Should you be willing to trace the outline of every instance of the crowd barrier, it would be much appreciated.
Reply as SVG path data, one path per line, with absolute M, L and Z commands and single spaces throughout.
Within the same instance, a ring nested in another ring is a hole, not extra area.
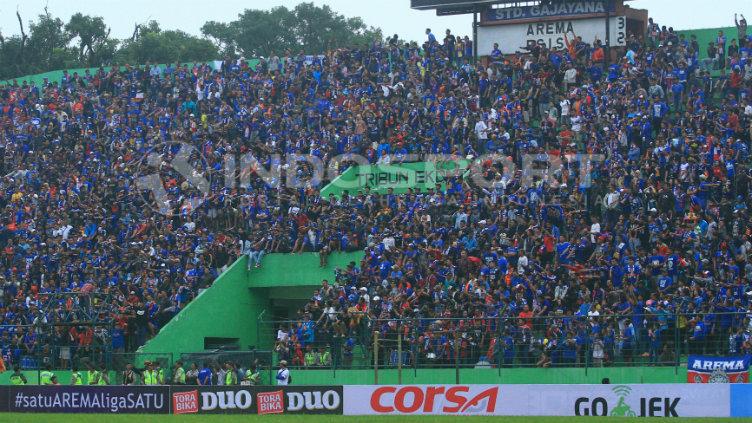
M 507 416 L 612 416 L 657 417 L 752 417 L 752 384 L 632 384 L 628 385 L 356 385 L 334 386 L 33 386 L 0 386 L 0 412 L 102 413 L 197 414 L 312 414 L 363 415 L 484 415 Z

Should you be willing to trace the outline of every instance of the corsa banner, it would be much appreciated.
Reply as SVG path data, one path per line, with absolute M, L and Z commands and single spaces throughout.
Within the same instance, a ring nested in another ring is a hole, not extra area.
M 438 415 L 499 415 L 502 411 L 499 399 L 501 389 L 499 385 L 407 385 L 403 386 L 345 386 L 345 399 L 344 414 L 355 415 L 359 414 Z
M 690 355 L 688 358 L 688 367 L 687 378 L 689 383 L 749 383 L 749 365 L 751 356 L 737 357 L 719 357 L 696 355 Z

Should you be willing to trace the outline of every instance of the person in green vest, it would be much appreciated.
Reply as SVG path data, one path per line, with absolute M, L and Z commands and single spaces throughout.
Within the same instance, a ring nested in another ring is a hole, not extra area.
M 173 375 L 172 381 L 173 385 L 186 385 L 186 373 L 183 367 L 183 362 L 180 360 L 178 360 L 175 365 L 175 369 Z
M 51 365 L 47 364 L 42 372 L 40 372 L 39 379 L 40 385 L 51 385 L 53 384 L 52 379 L 54 375 L 52 371 L 51 370 Z
M 157 384 L 161 385 L 165 385 L 165 374 L 164 370 L 161 366 L 161 363 L 158 361 L 156 361 L 155 364 L 156 369 L 155 370 L 157 377 Z
M 87 385 L 97 385 L 101 376 L 94 366 L 90 363 L 88 363 L 87 366 L 88 369 L 86 374 L 87 378 Z
M 73 385 L 83 385 L 83 377 L 81 373 L 79 371 L 77 366 L 72 367 L 71 380 L 70 384 Z
M 260 373 L 256 364 L 254 363 L 248 370 L 247 368 L 243 381 L 250 385 L 259 385 L 261 380 Z
M 331 366 L 332 360 L 331 356 L 331 352 L 329 350 L 322 347 L 319 354 L 318 358 L 319 358 L 318 366 L 323 367 L 327 367 Z
M 10 384 L 13 385 L 19 386 L 20 385 L 24 385 L 28 384 L 28 380 L 22 372 L 19 366 L 15 366 L 14 368 L 14 372 L 10 377 Z
M 304 356 L 304 364 L 307 368 L 316 366 L 317 363 L 316 356 L 311 346 L 309 345 L 306 352 Z
M 226 372 L 225 377 L 225 385 L 237 385 L 238 383 L 237 371 L 235 367 L 232 362 L 226 362 L 225 365 Z
M 149 361 L 145 361 L 146 368 L 143 373 L 143 385 L 157 385 L 158 383 L 157 373 L 155 369 L 153 364 Z
M 105 365 L 103 364 L 100 371 L 100 376 L 97 384 L 101 386 L 108 385 L 110 384 L 109 373 L 107 370 Z

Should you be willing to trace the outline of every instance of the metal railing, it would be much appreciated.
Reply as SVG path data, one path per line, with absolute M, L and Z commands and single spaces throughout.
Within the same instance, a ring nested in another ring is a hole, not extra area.
M 747 313 L 675 313 L 659 308 L 652 308 L 636 314 L 603 316 L 595 315 L 502 316 L 498 317 L 454 318 L 369 319 L 365 314 L 356 322 L 352 319 L 333 324 L 310 321 L 267 321 L 260 324 L 269 342 L 274 342 L 275 360 L 286 359 L 292 368 L 308 369 L 315 368 L 341 369 L 356 368 L 482 368 L 644 366 L 678 366 L 687 354 L 729 355 L 740 354 L 751 346 L 740 341 L 740 332 L 751 330 L 750 317 Z M 282 327 L 282 336 L 276 335 Z

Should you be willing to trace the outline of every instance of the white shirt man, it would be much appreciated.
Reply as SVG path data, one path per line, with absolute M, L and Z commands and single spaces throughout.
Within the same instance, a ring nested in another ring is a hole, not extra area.
M 485 122 L 481 119 L 476 123 L 475 128 L 476 135 L 479 140 L 486 140 L 487 138 L 487 131 L 488 127 Z
M 609 209 L 615 209 L 619 202 L 620 196 L 619 191 L 615 191 L 610 193 L 606 196 L 606 207 Z
M 577 69 L 573 67 L 570 67 L 570 68 L 566 70 L 564 75 L 564 79 L 567 84 L 575 84 L 576 82 L 577 73 Z
M 566 122 L 566 119 L 568 119 L 570 110 L 570 102 L 568 99 L 564 98 L 559 103 L 559 104 L 561 108 L 561 115 L 560 115 L 563 122 Z
M 68 224 L 66 224 L 56 230 L 53 230 L 52 236 L 61 236 L 63 240 L 67 240 L 69 236 L 70 231 L 72 230 L 72 226 Z
M 287 362 L 283 359 L 280 363 L 280 367 L 277 373 L 276 378 L 278 386 L 286 386 L 290 384 L 290 373 L 288 368 L 287 370 Z

